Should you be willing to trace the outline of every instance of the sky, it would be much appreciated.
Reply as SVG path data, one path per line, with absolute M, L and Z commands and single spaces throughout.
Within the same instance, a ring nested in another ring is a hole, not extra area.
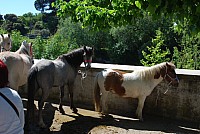
M 37 13 L 41 13 L 35 9 L 34 4 L 35 0 L 0 0 L 1 1 L 0 4 L 0 15 L 10 14 L 14 14 L 18 16 L 21 16 L 26 13 L 30 12 L 34 14 Z

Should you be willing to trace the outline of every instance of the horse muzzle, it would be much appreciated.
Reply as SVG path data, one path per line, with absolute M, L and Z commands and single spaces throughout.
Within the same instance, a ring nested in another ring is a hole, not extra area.
M 85 65 L 86 70 L 90 69 L 91 67 L 91 63 L 86 63 L 86 67 Z
M 171 84 L 175 87 L 178 87 L 179 83 L 179 79 L 177 77 L 173 80 L 172 80 Z
M 84 60 L 85 67 L 87 70 L 91 68 L 91 64 L 92 60 Z

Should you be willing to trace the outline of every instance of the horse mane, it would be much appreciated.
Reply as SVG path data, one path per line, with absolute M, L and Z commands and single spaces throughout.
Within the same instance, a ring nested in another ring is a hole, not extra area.
M 28 52 L 27 47 L 25 45 L 29 44 L 28 45 L 30 44 L 25 41 L 23 41 L 20 47 L 16 52 L 16 53 L 23 54 L 30 55 L 30 52 Z
M 64 54 L 60 55 L 57 59 L 63 59 L 67 60 L 68 63 L 73 66 L 76 67 L 80 66 L 83 61 L 83 55 L 84 51 L 83 48 L 80 48 L 76 49 L 66 54 Z
M 151 67 L 140 70 L 137 70 L 133 72 L 139 75 L 141 79 L 150 79 L 154 78 L 155 74 L 159 72 L 160 72 L 161 69 L 165 69 L 166 67 L 166 63 L 170 66 L 171 66 L 171 68 L 175 69 L 175 65 L 173 63 L 170 62 L 165 62 L 152 66 Z

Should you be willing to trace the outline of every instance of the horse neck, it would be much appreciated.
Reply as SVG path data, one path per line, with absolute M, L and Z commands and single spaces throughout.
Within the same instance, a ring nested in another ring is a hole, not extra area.
M 156 73 L 156 72 L 160 72 L 160 71 L 162 67 L 163 66 L 161 66 L 155 65 L 157 66 L 150 67 L 144 70 L 140 70 L 135 72 L 138 73 L 141 79 L 142 80 L 147 82 L 150 86 L 150 87 L 154 88 L 163 80 L 163 76 L 162 78 L 161 74 L 159 78 L 154 78 L 154 77 Z
M 163 79 L 163 77 L 159 77 L 158 79 L 152 79 L 150 82 L 152 88 L 154 89 Z
M 81 52 L 77 53 L 73 53 L 67 54 L 62 56 L 61 58 L 63 58 L 72 66 L 76 68 L 80 67 L 81 63 L 82 65 L 83 59 L 83 53 Z
M 25 47 L 23 46 L 22 46 L 14 53 L 22 54 L 29 55 L 29 54 Z

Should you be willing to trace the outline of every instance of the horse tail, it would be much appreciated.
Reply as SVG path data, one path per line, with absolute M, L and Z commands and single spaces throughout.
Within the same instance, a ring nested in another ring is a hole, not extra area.
M 34 113 L 35 109 L 34 102 L 34 97 L 36 92 L 39 87 L 37 80 L 37 71 L 38 73 L 37 67 L 33 67 L 29 70 L 28 79 L 28 97 L 27 112 L 27 121 L 28 121 L 27 123 L 29 124 L 29 121 L 33 120 L 34 122 Z
M 101 98 L 100 92 L 100 88 L 98 82 L 98 78 L 100 74 L 101 73 L 98 73 L 95 78 L 94 81 L 94 99 L 95 111 L 100 112 L 101 108 L 100 110 L 100 96 Z

